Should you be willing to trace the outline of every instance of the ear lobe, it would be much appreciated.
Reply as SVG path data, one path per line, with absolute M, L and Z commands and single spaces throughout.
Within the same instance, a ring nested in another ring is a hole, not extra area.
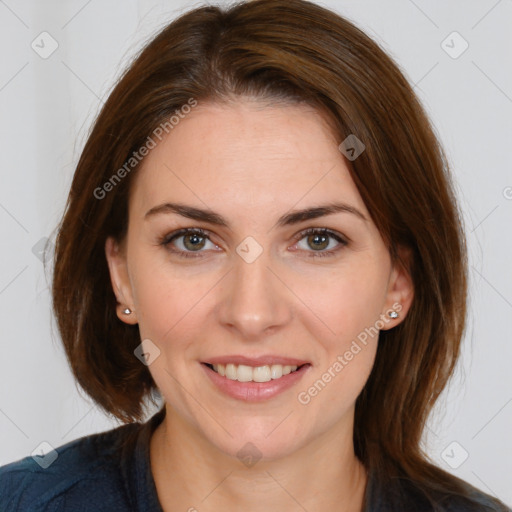
M 112 287 L 118 303 L 117 308 L 117 315 L 120 320 L 124 322 L 132 325 L 137 323 L 131 288 L 124 251 L 120 248 L 118 242 L 112 237 L 108 237 L 105 243 L 105 251 Z M 126 313 L 127 307 L 132 313 Z
M 414 296 L 414 287 L 411 275 L 412 252 L 409 248 L 400 247 L 398 250 L 398 258 L 394 265 L 390 276 L 385 306 L 384 316 L 386 320 L 386 324 L 381 330 L 391 329 L 403 321 L 410 309 Z M 395 311 L 398 315 L 391 313 Z

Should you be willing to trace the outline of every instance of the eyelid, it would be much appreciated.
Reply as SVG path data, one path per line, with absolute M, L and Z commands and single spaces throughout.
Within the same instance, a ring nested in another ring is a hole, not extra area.
M 161 244 L 168 244 L 174 239 L 184 235 L 191 234 L 198 234 L 206 238 L 210 239 L 211 232 L 202 228 L 197 227 L 191 227 L 179 229 L 163 236 L 161 240 Z
M 328 235 L 335 239 L 341 243 L 348 244 L 350 240 L 345 236 L 335 231 L 328 228 L 320 227 L 311 227 L 301 231 L 294 236 L 294 240 L 301 240 L 305 236 L 312 234 L 323 234 Z

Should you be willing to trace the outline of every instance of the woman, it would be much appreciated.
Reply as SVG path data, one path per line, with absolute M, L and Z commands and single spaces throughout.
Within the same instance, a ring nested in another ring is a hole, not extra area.
M 0 501 L 3 510 L 74 510 L 215 511 L 219 510 L 468 511 L 510 510 L 502 503 L 430 463 L 419 446 L 426 419 L 456 366 L 465 319 L 466 261 L 464 240 L 445 159 L 421 106 L 394 62 L 371 40 L 347 20 L 306 1 L 256 0 L 223 10 L 215 7 L 196 8 L 173 22 L 146 46 L 115 87 L 97 120 L 80 158 L 57 239 L 52 299 L 62 339 L 74 374 L 85 391 L 108 413 L 128 424 L 108 432 L 89 436 L 60 447 L 50 462 L 29 457 L 1 468 Z M 156 390 L 166 405 L 146 423 L 140 424 L 147 401 Z

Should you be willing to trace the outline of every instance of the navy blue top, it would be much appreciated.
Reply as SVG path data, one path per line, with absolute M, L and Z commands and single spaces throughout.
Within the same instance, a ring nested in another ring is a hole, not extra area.
M 165 416 L 165 407 L 144 424 L 136 423 L 121 426 L 109 431 L 80 438 L 55 449 L 59 456 L 48 454 L 36 460 L 30 456 L 4 466 L 0 467 L 0 512 L 79 512 L 84 511 L 107 512 L 163 512 L 159 502 L 150 466 L 149 442 L 152 433 Z M 476 511 L 487 512 L 503 511 L 512 512 L 510 508 L 501 508 L 492 502 L 489 496 L 471 487 L 475 501 L 449 496 L 435 501 L 439 508 L 434 509 L 431 503 L 402 481 L 396 487 L 380 486 L 376 480 L 370 476 L 366 490 L 366 501 L 365 512 L 427 511 L 460 512 Z

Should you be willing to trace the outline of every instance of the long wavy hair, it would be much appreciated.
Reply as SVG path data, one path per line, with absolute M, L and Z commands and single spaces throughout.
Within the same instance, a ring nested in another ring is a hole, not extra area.
M 437 490 L 468 497 L 469 492 L 462 481 L 430 463 L 420 444 L 428 416 L 454 370 L 459 355 L 466 317 L 467 263 L 463 231 L 446 158 L 422 106 L 399 68 L 378 44 L 348 20 L 320 6 L 303 0 L 255 0 L 223 8 L 207 6 L 191 10 L 170 23 L 140 51 L 111 92 L 92 128 L 76 168 L 63 218 L 58 228 L 53 274 L 53 307 L 69 363 L 80 386 L 106 412 L 127 423 L 143 419 L 145 400 L 156 387 L 148 370 L 132 353 L 140 343 L 139 328 L 119 321 L 104 250 L 106 237 L 113 236 L 120 242 L 126 234 L 129 190 L 138 165 L 125 166 L 158 126 L 166 122 L 193 98 L 198 102 L 223 102 L 246 96 L 264 100 L 309 104 L 327 114 L 339 143 L 354 133 L 367 147 L 355 161 L 347 161 L 351 175 L 395 263 L 398 257 L 397 247 L 409 248 L 411 255 L 410 270 L 414 286 L 414 300 L 406 318 L 396 328 L 381 332 L 374 368 L 355 405 L 354 446 L 360 460 L 385 483 L 398 478 L 410 481 L 432 502 Z M 112 176 L 125 165 L 122 179 L 112 183 Z

